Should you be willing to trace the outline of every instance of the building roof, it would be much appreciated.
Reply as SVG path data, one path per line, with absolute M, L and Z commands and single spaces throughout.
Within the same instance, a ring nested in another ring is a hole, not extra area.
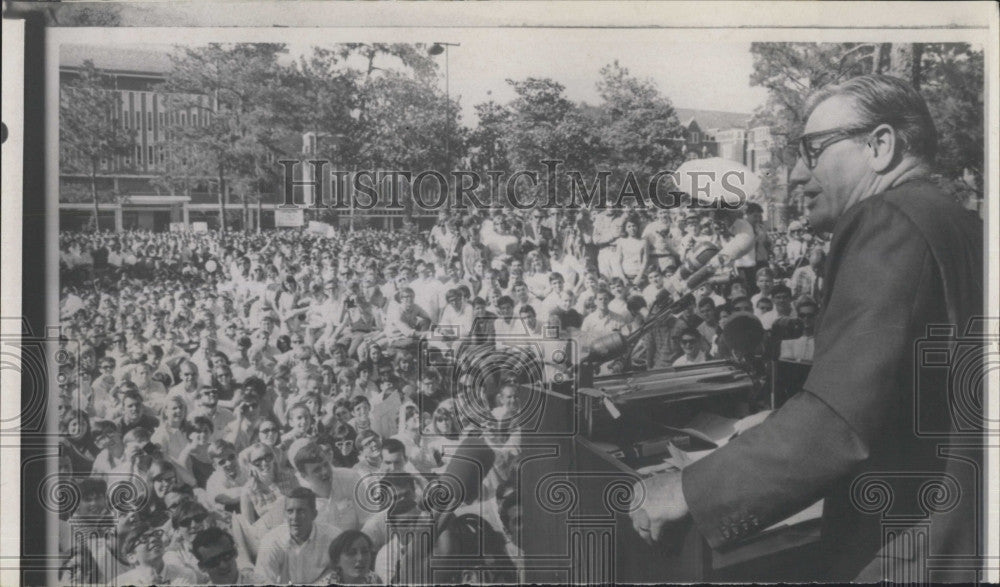
M 102 46 L 62 44 L 60 48 L 60 67 L 74 68 L 83 66 L 84 61 L 91 60 L 95 66 L 102 70 L 118 72 L 138 73 L 150 75 L 162 75 L 168 73 L 173 67 L 169 56 L 171 52 L 169 46 L 161 49 L 152 48 L 148 45 L 138 46 Z
M 731 128 L 746 128 L 753 114 L 708 110 L 704 110 L 677 108 L 675 110 L 678 118 L 685 127 L 688 127 L 693 120 L 697 122 L 700 129 L 724 130 Z

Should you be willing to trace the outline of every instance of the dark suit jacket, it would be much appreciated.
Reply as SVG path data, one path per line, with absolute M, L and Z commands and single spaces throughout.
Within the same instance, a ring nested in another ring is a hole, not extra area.
M 956 408 L 955 398 L 970 390 L 955 388 L 973 382 L 976 377 L 958 377 L 949 382 L 949 369 L 930 365 L 919 353 L 929 325 L 955 324 L 963 335 L 972 317 L 982 314 L 983 266 L 983 227 L 980 221 L 926 181 L 912 181 L 854 205 L 837 221 L 828 259 L 825 295 L 817 333 L 814 364 L 804 388 L 764 422 L 683 472 L 683 489 L 696 525 L 711 545 L 719 548 L 747 537 L 821 498 L 826 498 L 822 530 L 825 569 L 817 569 L 816 580 L 851 580 L 869 565 L 864 579 L 880 580 L 883 566 L 879 551 L 923 574 L 923 580 L 941 580 L 947 577 L 925 573 L 937 555 L 976 555 L 983 517 L 975 518 L 982 499 L 981 450 L 960 449 L 953 457 L 939 455 L 939 447 L 956 442 L 981 446 L 982 433 L 960 434 L 956 409 L 977 412 L 974 400 Z M 926 546 L 912 551 L 891 540 L 906 528 L 915 528 L 927 538 Z M 929 503 L 928 494 L 936 490 L 938 503 Z

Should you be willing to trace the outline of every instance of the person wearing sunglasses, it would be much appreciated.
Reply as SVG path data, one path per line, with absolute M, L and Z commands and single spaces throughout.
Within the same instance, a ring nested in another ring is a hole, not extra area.
M 691 327 L 683 329 L 678 339 L 683 354 L 672 363 L 674 367 L 689 365 L 706 362 L 707 358 L 704 349 L 705 343 L 703 338 L 697 328 Z
M 267 532 L 284 522 L 283 505 L 285 496 L 298 486 L 294 476 L 279 465 L 278 453 L 270 446 L 257 442 L 246 449 L 240 456 L 241 462 L 245 463 L 249 479 L 241 492 L 240 515 L 233 517 L 233 538 L 240 556 L 240 560 L 248 564 L 255 559 L 260 541 Z
M 119 538 L 120 550 L 132 568 L 116 577 L 114 584 L 121 585 L 134 585 L 138 586 L 176 584 L 200 584 L 199 577 L 189 568 L 164 561 L 165 547 L 165 532 L 160 528 L 155 527 L 140 519 L 125 528 L 123 537 Z
M 641 503 L 631 514 L 634 529 L 649 543 L 674 532 L 674 524 L 690 517 L 699 533 L 716 549 L 745 540 L 819 499 L 824 499 L 820 552 L 806 581 L 874 582 L 925 575 L 941 556 L 977 562 L 934 575 L 941 582 L 973 581 L 982 571 L 983 404 L 962 411 L 970 428 L 959 425 L 952 397 L 977 397 L 981 377 L 951 380 L 954 371 L 919 350 L 940 324 L 952 325 L 952 336 L 942 331 L 941 348 L 961 347 L 980 358 L 986 339 L 961 340 L 982 325 L 984 280 L 984 226 L 978 215 L 971 214 L 932 180 L 938 133 L 925 100 L 913 85 L 892 76 L 874 74 L 855 77 L 823 89 L 806 101 L 804 134 L 798 141 L 800 156 L 789 176 L 789 189 L 803 192 L 809 225 L 817 232 L 832 232 L 823 298 L 812 366 L 804 387 L 756 427 L 682 470 L 642 479 Z M 947 483 L 953 502 L 931 513 L 919 506 L 927 486 Z M 893 499 L 891 511 L 859 502 L 858 496 L 874 486 Z M 940 448 L 959 439 L 971 449 L 956 458 L 941 453 Z M 886 518 L 901 519 L 920 520 L 912 532 L 905 527 L 886 532 Z M 907 549 L 912 540 L 925 540 L 919 548 Z
M 256 583 L 252 568 L 240 568 L 237 562 L 237 553 L 233 537 L 224 530 L 216 527 L 210 527 L 200 531 L 195 537 L 191 546 L 193 554 L 197 559 L 199 568 L 213 585 L 251 585 Z
M 208 578 L 200 569 L 199 562 L 193 551 L 192 546 L 195 537 L 202 531 L 215 525 L 215 521 L 206 508 L 194 499 L 181 503 L 171 514 L 172 541 L 165 549 L 164 562 L 188 569 L 197 575 L 200 583 L 206 583 Z
M 205 489 L 208 499 L 222 509 L 229 512 L 238 512 L 242 490 L 248 479 L 246 472 L 240 464 L 234 445 L 228 441 L 219 439 L 212 442 L 208 448 L 208 454 L 211 459 L 215 469 L 207 481 Z

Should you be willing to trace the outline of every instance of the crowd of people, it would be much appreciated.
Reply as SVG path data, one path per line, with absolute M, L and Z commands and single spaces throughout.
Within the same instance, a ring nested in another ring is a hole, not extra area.
M 765 229 L 760 206 L 748 204 L 740 221 L 752 232 L 753 246 L 698 289 L 689 305 L 673 304 L 685 294 L 688 254 L 706 243 L 724 246 L 734 226 L 703 210 L 469 210 L 442 214 L 432 230 L 277 230 L 254 233 L 194 232 L 60 233 L 62 334 L 70 356 L 58 381 L 62 471 L 77 486 L 79 499 L 61 521 L 62 578 L 82 583 L 159 584 L 348 584 L 409 582 L 426 575 L 431 555 L 475 554 L 482 563 L 434 577 L 434 582 L 516 582 L 523 577 L 518 469 L 520 412 L 534 386 L 573 380 L 588 343 L 611 332 L 646 332 L 628 354 L 598 366 L 602 373 L 669 368 L 733 356 L 720 335 L 730 314 L 752 313 L 768 331 L 787 318 L 798 318 L 804 327 L 775 346 L 776 357 L 809 362 L 827 244 L 796 221 L 783 233 Z M 472 445 L 485 473 L 466 486 L 461 503 L 438 509 L 429 503 L 443 472 L 455 470 L 456 454 Z M 424 521 L 434 535 L 429 553 L 390 529 L 397 520 Z M 104 517 L 117 531 L 87 542 L 73 541 L 75 523 Z M 109 503 L 109 488 L 125 481 L 137 488 L 128 508 Z

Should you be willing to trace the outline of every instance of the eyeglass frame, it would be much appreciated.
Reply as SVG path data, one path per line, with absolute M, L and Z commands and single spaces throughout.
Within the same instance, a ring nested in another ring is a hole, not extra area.
M 798 149 L 799 156 L 810 170 L 815 169 L 819 158 L 826 149 L 836 143 L 874 130 L 878 125 L 869 124 L 864 126 L 844 127 L 836 128 L 810 133 L 804 133 L 795 139 Z M 809 142 L 823 136 L 829 136 L 814 149 Z
M 192 523 L 196 523 L 200 524 L 206 521 L 209 517 L 209 513 L 200 513 L 193 516 L 178 521 L 178 526 L 185 529 L 189 527 Z
M 151 540 L 155 539 L 160 541 L 162 545 L 165 538 L 165 531 L 160 528 L 154 528 L 138 537 L 132 541 L 132 551 L 133 551 L 140 546 L 148 547 Z
M 238 554 L 235 548 L 233 548 L 208 559 L 202 560 L 197 563 L 204 570 L 217 568 L 224 561 L 230 561 L 237 558 Z

